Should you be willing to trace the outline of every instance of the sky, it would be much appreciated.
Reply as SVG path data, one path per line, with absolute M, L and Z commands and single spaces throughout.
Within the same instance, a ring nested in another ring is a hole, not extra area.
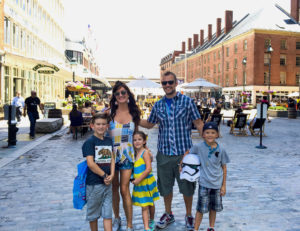
M 233 10 L 233 20 L 239 20 L 247 14 L 266 6 L 269 6 L 276 3 L 283 7 L 286 11 L 290 12 L 290 0 L 211 0 L 207 1 L 201 0 L 62 0 L 65 7 L 65 25 L 66 36 L 72 39 L 81 39 L 87 32 L 88 25 L 90 25 L 98 44 L 98 48 L 95 55 L 100 69 L 100 75 L 104 77 L 126 77 L 130 76 L 139 77 L 143 75 L 148 78 L 159 78 L 160 72 L 160 60 L 174 50 L 181 50 L 181 42 L 193 37 L 193 34 L 200 33 L 200 29 L 204 29 L 204 36 L 207 37 L 208 24 L 213 24 L 213 34 L 216 29 L 216 18 L 222 18 L 222 28 L 224 27 L 225 17 L 225 10 Z M 266 17 L 272 17 L 272 15 L 266 15 Z

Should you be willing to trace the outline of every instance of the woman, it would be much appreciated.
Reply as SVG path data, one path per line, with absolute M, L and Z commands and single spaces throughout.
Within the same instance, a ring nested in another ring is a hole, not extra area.
M 70 129 L 71 129 L 73 134 L 73 138 L 77 138 L 76 129 L 80 129 L 79 128 L 83 123 L 83 119 L 82 114 L 81 112 L 77 110 L 77 106 L 78 105 L 74 104 L 73 105 L 72 111 L 69 114 L 69 119 L 71 123 L 70 125 Z
M 133 134 L 138 128 L 141 113 L 136 103 L 133 95 L 127 86 L 123 82 L 117 81 L 113 89 L 111 101 L 110 99 L 111 117 L 112 121 L 110 123 L 109 132 L 114 144 L 114 152 L 116 156 L 116 169 L 115 176 L 113 180 L 113 209 L 115 217 L 113 225 L 113 230 L 117 230 L 121 225 L 121 220 L 119 214 L 119 204 L 120 200 L 119 189 L 120 188 L 123 201 L 123 205 L 127 222 L 127 230 L 129 231 L 133 230 L 132 221 L 132 203 L 129 188 L 129 184 L 132 172 L 134 161 Z

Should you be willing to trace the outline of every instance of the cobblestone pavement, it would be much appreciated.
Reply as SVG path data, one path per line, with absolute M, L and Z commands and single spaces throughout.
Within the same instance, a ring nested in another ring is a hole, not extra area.
M 300 230 L 300 147 L 299 140 L 300 120 L 276 119 L 266 125 L 266 131 L 267 137 L 263 137 L 263 142 L 268 148 L 264 150 L 255 149 L 260 140 L 256 137 L 236 137 L 229 134 L 229 127 L 221 126 L 222 136 L 218 142 L 225 146 L 231 159 L 228 169 L 227 194 L 223 199 L 224 211 L 217 215 L 216 230 L 237 231 L 273 231 L 278 230 L 293 231 Z M 72 140 L 71 136 L 65 134 L 61 136 L 56 136 L 23 155 L 0 169 L 0 230 L 7 231 L 11 230 L 36 231 L 52 230 L 56 231 L 73 230 L 88 230 L 89 226 L 85 219 L 85 209 L 81 211 L 73 209 L 72 202 L 72 192 L 73 180 L 76 174 L 76 165 L 82 160 L 81 147 L 83 141 L 88 135 L 76 141 Z M 185 210 L 182 198 L 176 185 L 174 189 L 173 212 L 177 221 L 165 230 L 183 231 Z M 149 146 L 155 155 L 158 129 L 152 129 L 149 133 Z M 143 230 L 140 208 L 134 207 L 134 223 L 136 230 Z M 156 220 L 160 217 L 164 211 L 162 197 L 156 204 Z M 206 230 L 208 223 L 208 215 L 205 214 L 200 230 Z M 125 230 L 125 217 L 122 211 L 122 230 Z M 156 176 L 156 163 L 153 163 L 153 171 Z M 196 207 L 196 197 L 194 197 L 193 212 Z M 197 138 L 193 142 L 200 142 Z M 101 220 L 98 227 L 102 227 Z

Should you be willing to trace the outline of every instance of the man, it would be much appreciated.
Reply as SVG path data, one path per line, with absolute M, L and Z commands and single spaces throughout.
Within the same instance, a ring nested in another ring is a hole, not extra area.
M 186 210 L 186 214 L 185 221 L 187 230 L 194 230 L 194 219 L 191 213 L 193 196 L 195 188 L 195 184 L 184 180 L 180 180 L 179 170 L 179 166 L 185 153 L 190 149 L 192 145 L 191 133 L 192 121 L 201 135 L 203 124 L 196 106 L 192 99 L 175 91 L 178 84 L 177 79 L 175 74 L 171 72 L 166 72 L 161 79 L 161 83 L 165 93 L 165 95 L 160 101 L 156 102 L 152 110 L 149 118 L 140 122 L 141 126 L 149 129 L 159 122 L 158 148 L 157 159 L 158 183 L 158 188 L 161 196 L 164 197 L 165 211 L 156 226 L 161 229 L 166 227 L 175 220 L 171 210 L 173 194 L 173 187 L 176 178 L 178 184 L 180 193 L 183 194 Z
M 12 105 L 16 107 L 16 113 L 17 121 L 20 122 L 21 120 L 22 112 L 22 108 L 24 108 L 24 98 L 22 97 L 21 96 L 20 92 L 17 92 L 15 97 L 14 97 L 12 101 Z
M 42 108 L 40 104 L 40 99 L 36 96 L 36 92 L 35 91 L 31 91 L 31 96 L 25 99 L 25 105 L 23 115 L 26 116 L 26 109 L 30 122 L 30 138 L 33 139 L 35 138 L 35 124 L 37 119 L 39 119 L 39 115 L 37 107 L 38 105 L 40 109 L 43 114 L 43 112 Z

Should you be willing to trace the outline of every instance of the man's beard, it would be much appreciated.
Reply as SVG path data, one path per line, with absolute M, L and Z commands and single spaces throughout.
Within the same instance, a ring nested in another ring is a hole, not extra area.
M 164 92 L 167 94 L 165 95 L 171 95 L 175 93 L 176 91 L 176 89 L 175 89 L 169 93 Z

